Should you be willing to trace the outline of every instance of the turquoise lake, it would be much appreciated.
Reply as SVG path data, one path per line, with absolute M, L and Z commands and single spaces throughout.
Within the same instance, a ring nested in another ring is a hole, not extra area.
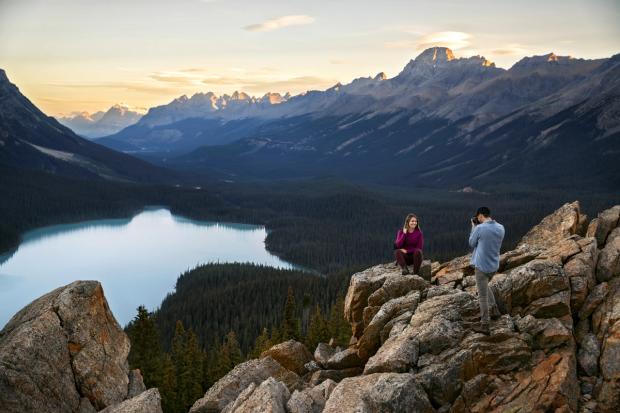
M 265 251 L 266 230 L 263 226 L 196 221 L 173 215 L 166 208 L 149 208 L 129 219 L 100 220 L 41 228 L 24 234 L 23 241 L 13 254 L 0 255 L 0 326 L 4 326 L 15 313 L 36 298 L 56 288 L 78 280 L 97 280 L 101 282 L 110 307 L 119 323 L 123 326 L 135 316 L 137 306 L 144 305 L 150 310 L 156 309 L 168 293 L 174 290 L 176 280 L 181 273 L 200 264 L 212 262 L 248 262 L 282 268 L 296 267 Z

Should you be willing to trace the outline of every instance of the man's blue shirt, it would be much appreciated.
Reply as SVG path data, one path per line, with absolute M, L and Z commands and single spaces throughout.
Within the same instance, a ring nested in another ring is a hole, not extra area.
M 504 227 L 494 220 L 490 220 L 474 227 L 471 232 L 469 239 L 469 246 L 474 249 L 472 255 L 471 263 L 482 272 L 489 273 L 497 271 L 499 267 L 499 260 L 501 244 L 504 237 L 505 231 Z

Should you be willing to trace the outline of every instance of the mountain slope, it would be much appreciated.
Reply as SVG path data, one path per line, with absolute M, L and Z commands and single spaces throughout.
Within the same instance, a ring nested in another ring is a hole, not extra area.
M 173 173 L 127 155 L 116 152 L 80 137 L 51 117 L 47 116 L 21 94 L 18 88 L 9 81 L 4 71 L 0 69 L 0 164 L 17 168 L 43 171 L 73 177 L 95 179 L 104 179 L 124 181 L 151 182 L 170 182 L 175 178 Z

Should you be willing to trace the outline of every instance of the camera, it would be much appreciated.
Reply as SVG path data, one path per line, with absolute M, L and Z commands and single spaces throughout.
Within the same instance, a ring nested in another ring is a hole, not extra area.
M 477 217 L 478 216 L 475 216 L 471 218 L 471 222 L 475 225 L 479 225 L 480 223 Z

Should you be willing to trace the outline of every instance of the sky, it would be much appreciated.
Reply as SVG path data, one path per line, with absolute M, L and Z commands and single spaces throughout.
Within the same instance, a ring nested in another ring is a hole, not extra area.
M 506 69 L 523 57 L 550 53 L 585 58 L 605 58 L 620 52 L 620 0 L 483 0 L 391 0 L 376 1 L 354 0 L 273 0 L 0 0 L 0 67 L 31 101 L 49 115 L 58 116 L 80 111 L 105 110 L 118 102 L 143 109 L 164 104 L 184 94 L 212 91 L 219 95 L 239 90 L 257 96 L 270 92 L 297 94 L 307 90 L 327 88 L 338 82 L 347 83 L 355 78 L 385 72 L 389 78 L 397 75 L 408 62 L 429 46 L 449 46 L 457 57 L 481 55 Z

